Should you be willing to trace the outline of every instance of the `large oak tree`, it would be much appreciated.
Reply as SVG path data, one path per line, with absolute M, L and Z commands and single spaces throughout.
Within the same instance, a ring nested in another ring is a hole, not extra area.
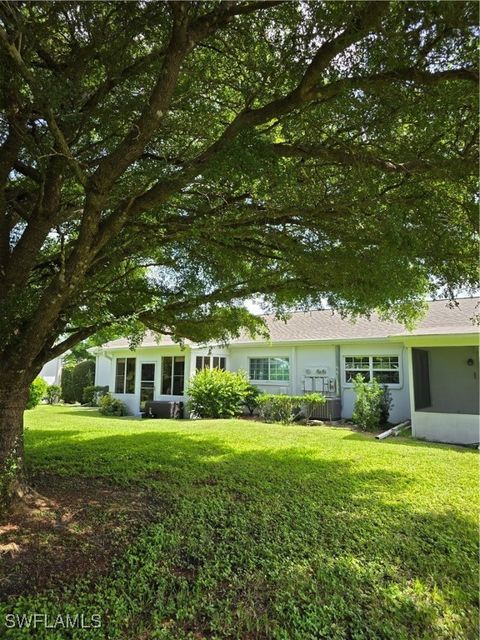
M 29 384 L 45 362 L 86 338 L 109 331 L 137 334 L 145 327 L 193 340 L 223 339 L 243 326 L 256 325 L 240 304 L 243 299 L 260 293 L 276 309 L 318 304 L 322 298 L 350 313 L 367 313 L 374 308 L 405 321 L 413 317 L 418 301 L 431 291 L 476 286 L 475 203 L 477 84 L 475 45 L 477 2 L 286 2 L 249 0 L 214 2 L 2 2 L 0 6 L 1 121 L 0 130 L 0 468 L 5 478 L 13 479 L 22 461 L 22 416 Z

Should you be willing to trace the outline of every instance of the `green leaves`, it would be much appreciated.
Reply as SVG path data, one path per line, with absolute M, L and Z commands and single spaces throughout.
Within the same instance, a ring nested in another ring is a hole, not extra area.
M 47 396 L 48 386 L 45 380 L 41 377 L 37 377 L 31 384 L 29 390 L 29 395 L 26 406 L 26 409 L 32 409 L 39 405 L 43 398 Z
M 190 410 L 196 417 L 205 418 L 231 418 L 241 413 L 250 389 L 248 381 L 243 373 L 235 373 L 219 369 L 204 369 L 197 372 L 190 382 L 187 392 L 189 399 L 188 405 Z
M 255 333 L 262 326 L 241 309 L 245 298 L 262 295 L 268 307 L 282 312 L 327 303 L 352 315 L 376 311 L 410 325 L 419 317 L 424 296 L 439 293 L 452 297 L 457 289 L 472 291 L 477 285 L 476 145 L 478 103 L 473 35 L 477 7 L 472 3 L 296 3 L 212 4 L 120 3 L 110 6 L 95 2 L 62 9 L 59 4 L 19 4 L 1 13 L 5 34 L 1 56 L 6 73 L 3 79 L 0 174 L 6 222 L 0 228 L 0 330 L 5 336 L 0 361 L 17 358 L 34 366 L 48 358 L 59 335 L 72 335 L 67 347 L 90 335 L 129 334 L 134 342 L 146 327 L 179 339 L 224 341 L 244 328 Z
M 257 399 L 260 415 L 265 422 L 279 422 L 283 424 L 290 424 L 298 417 L 304 417 L 307 421 L 310 420 L 315 410 L 321 407 L 326 401 L 326 397 L 319 393 L 311 393 L 300 396 L 292 396 L 284 394 L 262 394 Z

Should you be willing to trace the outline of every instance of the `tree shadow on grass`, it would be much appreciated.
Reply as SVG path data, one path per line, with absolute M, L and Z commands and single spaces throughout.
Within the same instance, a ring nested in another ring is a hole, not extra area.
M 128 566 L 129 575 L 143 576 L 144 566 L 156 556 L 157 572 L 151 577 L 152 603 L 127 624 L 148 626 L 158 632 L 159 620 L 170 620 L 172 638 L 191 632 L 201 637 L 286 638 L 324 637 L 429 638 L 474 637 L 477 585 L 476 571 L 477 531 L 474 522 L 457 510 L 445 508 L 440 512 L 405 501 L 392 502 L 392 495 L 411 489 L 416 478 L 388 468 L 363 469 L 346 460 L 324 460 L 297 449 L 236 451 L 219 438 L 173 433 L 145 432 L 77 439 L 77 432 L 58 431 L 56 440 L 34 431 L 29 434 L 31 467 L 42 491 L 58 501 L 69 499 L 55 473 L 59 471 L 82 493 L 90 534 L 76 516 L 72 517 L 64 546 L 38 533 L 32 523 L 23 523 L 32 533 L 16 557 L 18 564 L 33 548 L 44 575 L 54 570 L 53 560 L 76 545 L 83 550 L 82 568 L 92 576 L 108 527 L 119 527 L 114 514 L 124 514 L 119 536 L 127 535 L 125 545 L 135 544 L 139 524 L 150 526 L 142 546 L 162 527 L 164 544 L 153 552 L 140 545 Z M 83 572 L 69 571 L 68 552 L 60 563 L 64 573 L 51 581 L 60 596 L 68 574 L 78 577 Z M 132 603 L 137 596 L 133 577 L 124 595 Z M 141 505 L 132 517 L 125 515 L 128 502 Z M 119 487 L 109 496 L 104 483 L 115 483 Z M 44 586 L 45 582 L 29 585 L 29 590 Z M 354 433 L 346 439 L 366 439 Z
M 54 406 L 55 411 L 54 416 L 67 414 L 71 417 L 94 418 L 101 418 L 105 421 L 105 416 L 100 413 L 97 407 L 85 407 L 72 405 L 60 406 Z M 137 416 L 108 416 L 108 420 L 116 420 L 123 421 L 127 419 L 141 421 L 141 418 Z

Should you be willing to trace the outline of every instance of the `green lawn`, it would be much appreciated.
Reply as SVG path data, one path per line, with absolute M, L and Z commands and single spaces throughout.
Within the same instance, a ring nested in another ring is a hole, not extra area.
M 102 628 L 76 631 L 6 630 L 2 638 L 121 638 L 126 640 L 226 638 L 319 639 L 477 639 L 478 547 L 477 542 L 478 472 L 476 451 L 400 438 L 377 442 L 373 437 L 338 428 L 270 425 L 237 420 L 199 421 L 143 421 L 127 418 L 103 418 L 95 411 L 76 408 L 43 406 L 27 413 L 26 452 L 32 479 L 71 477 L 76 484 L 92 477 L 107 487 L 121 487 L 151 502 L 149 521 L 130 526 L 126 544 L 124 530 L 109 571 L 94 577 L 68 578 L 48 592 L 32 591 L 3 603 L 0 614 L 32 612 L 102 614 Z

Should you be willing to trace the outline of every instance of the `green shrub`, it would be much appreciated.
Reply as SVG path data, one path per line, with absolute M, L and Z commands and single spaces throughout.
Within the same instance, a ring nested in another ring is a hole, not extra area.
M 254 385 L 248 381 L 248 386 L 246 396 L 244 402 L 244 404 L 247 408 L 250 414 L 252 416 L 254 411 L 258 406 L 258 398 L 263 392 Z
M 83 399 L 83 391 L 85 387 L 93 385 L 95 376 L 95 362 L 92 360 L 86 360 L 77 364 L 73 369 L 72 378 L 72 382 L 74 401 L 77 402 L 82 403 Z
M 54 404 L 58 403 L 61 397 L 61 387 L 58 385 L 49 385 L 47 389 L 46 396 L 46 397 L 48 404 Z
M 383 393 L 380 400 L 380 426 L 387 426 L 389 422 L 389 417 L 392 406 L 393 408 L 393 403 L 392 396 L 390 390 L 387 385 L 382 385 Z
M 29 388 L 29 397 L 27 402 L 26 409 L 32 409 L 38 405 L 41 401 L 47 394 L 48 385 L 46 381 L 41 377 L 37 377 L 31 384 Z
M 266 422 L 280 422 L 284 424 L 290 424 L 297 418 L 303 416 L 309 421 L 315 409 L 326 403 L 326 399 L 321 393 L 313 393 L 300 396 L 291 396 L 284 394 L 262 394 L 257 398 L 257 402 L 261 418 Z
M 128 415 L 128 409 L 124 402 L 114 397 L 109 393 L 107 393 L 101 397 L 99 401 L 99 411 L 102 415 L 111 416 L 124 416 Z
M 301 396 L 302 402 L 301 404 L 304 415 L 307 421 L 310 420 L 314 412 L 324 404 L 325 404 L 326 400 L 325 396 L 319 393 L 309 393 Z
M 218 369 L 205 369 L 197 372 L 191 381 L 187 392 L 189 396 L 188 408 L 197 416 L 203 418 L 230 418 L 241 413 L 243 407 L 249 391 L 250 385 L 243 372 L 235 373 Z
M 388 419 L 392 402 L 391 395 L 388 387 L 380 385 L 375 378 L 370 383 L 365 382 L 362 374 L 357 374 L 354 381 L 354 388 L 356 395 L 355 405 L 352 417 L 353 421 L 364 430 L 377 430 L 388 423 Z
M 66 403 L 75 403 L 75 398 L 73 386 L 73 371 L 76 365 L 67 365 L 63 367 L 61 377 L 61 396 L 62 400 Z
M 83 403 L 92 406 L 98 406 L 100 398 L 106 393 L 106 387 L 102 386 L 93 385 L 89 385 L 83 389 L 83 393 L 82 398 Z
M 86 360 L 74 365 L 67 365 L 63 368 L 61 380 L 62 396 L 63 401 L 67 403 L 83 402 L 83 395 L 84 387 L 94 386 L 95 370 L 95 361 L 91 360 Z
M 280 422 L 287 425 L 293 421 L 295 415 L 300 409 L 302 398 L 295 396 L 291 396 L 284 394 L 262 394 L 257 400 L 259 408 L 259 412 L 262 419 L 266 422 Z

